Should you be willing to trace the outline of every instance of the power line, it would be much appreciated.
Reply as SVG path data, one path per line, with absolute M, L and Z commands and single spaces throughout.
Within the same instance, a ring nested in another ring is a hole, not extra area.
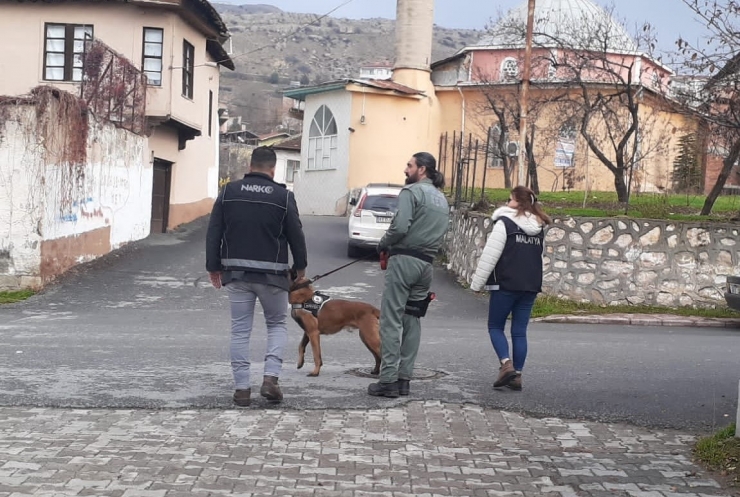
M 341 8 L 353 2 L 355 0 L 345 0 L 345 1 L 336 7 L 335 7 L 326 13 L 307 23 L 299 26 L 297 28 L 269 44 L 264 45 L 243 53 L 237 54 L 226 59 L 215 61 L 216 64 L 222 63 L 231 60 L 248 55 L 249 55 L 273 46 L 275 42 L 285 41 L 287 39 L 293 36 L 305 28 L 318 23 L 322 20 Z M 199 66 L 206 65 L 204 64 L 199 64 Z

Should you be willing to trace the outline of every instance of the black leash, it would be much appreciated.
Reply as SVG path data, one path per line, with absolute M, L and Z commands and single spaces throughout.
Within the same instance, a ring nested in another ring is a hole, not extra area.
M 373 252 L 363 257 L 355 260 L 351 262 L 323 274 L 315 276 L 309 280 L 312 284 L 320 279 L 332 274 L 352 265 L 370 258 L 376 256 Z

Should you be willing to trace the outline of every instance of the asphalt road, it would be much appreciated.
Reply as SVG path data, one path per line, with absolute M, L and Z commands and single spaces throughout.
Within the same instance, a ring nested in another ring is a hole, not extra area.
M 206 284 L 203 255 L 205 220 L 200 220 L 172 234 L 152 236 L 74 271 L 46 291 L 23 303 L 0 307 L 0 405 L 139 408 L 230 408 L 232 383 L 228 355 L 228 302 L 224 291 L 217 291 Z M 417 366 L 420 379 L 412 382 L 411 400 L 427 399 L 474 404 L 537 415 L 627 422 L 654 427 L 681 428 L 701 433 L 734 421 L 740 375 L 740 331 L 659 327 L 532 324 L 523 392 L 495 391 L 491 387 L 498 367 L 486 330 L 487 300 L 460 287 L 442 266 L 436 271 L 433 289 L 438 295 L 423 323 L 423 340 Z M 323 366 L 320 377 L 310 379 L 311 356 L 303 370 L 296 370 L 297 346 L 302 332 L 292 320 L 289 325 L 290 336 L 281 383 L 286 397 L 281 409 L 326 408 L 360 408 L 392 405 L 408 401 L 371 398 L 364 392 L 372 380 L 362 375 L 374 362 L 354 332 L 322 338 Z M 303 219 L 309 245 L 310 275 L 323 273 L 346 263 L 346 219 L 311 217 Z M 337 298 L 359 299 L 379 305 L 383 281 L 376 259 L 358 263 L 319 281 L 316 287 Z M 260 382 L 265 326 L 258 315 L 253 336 L 253 384 Z

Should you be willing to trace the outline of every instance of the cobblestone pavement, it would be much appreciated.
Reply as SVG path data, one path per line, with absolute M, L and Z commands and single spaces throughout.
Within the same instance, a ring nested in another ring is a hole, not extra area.
M 691 462 L 692 437 L 675 432 L 649 430 L 623 425 L 576 422 L 554 418 L 536 419 L 471 405 L 413 402 L 402 407 L 372 410 L 291 410 L 254 408 L 243 410 L 73 410 L 42 408 L 0 408 L 0 497 L 85 495 L 135 497 L 213 496 L 223 495 L 346 496 L 550 496 L 709 497 L 733 495 Z

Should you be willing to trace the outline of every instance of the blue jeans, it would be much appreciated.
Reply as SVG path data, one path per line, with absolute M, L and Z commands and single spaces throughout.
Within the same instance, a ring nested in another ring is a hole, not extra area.
M 513 366 L 516 371 L 522 371 L 527 355 L 527 344 L 526 331 L 537 294 L 533 292 L 495 290 L 490 293 L 488 324 L 490 339 L 499 360 L 511 358 L 513 362 Z M 512 317 L 511 328 L 513 358 L 510 357 L 508 342 L 504 332 L 507 319 L 510 313 Z
M 269 285 L 236 281 L 226 285 L 230 300 L 231 314 L 231 338 L 230 349 L 232 370 L 235 383 L 235 389 L 247 389 L 251 388 L 250 377 L 250 340 L 254 317 L 255 301 L 259 299 L 265 318 L 267 330 L 267 343 L 265 355 L 264 376 L 270 376 L 279 377 L 282 368 L 283 354 L 287 338 L 288 292 L 277 287 Z

